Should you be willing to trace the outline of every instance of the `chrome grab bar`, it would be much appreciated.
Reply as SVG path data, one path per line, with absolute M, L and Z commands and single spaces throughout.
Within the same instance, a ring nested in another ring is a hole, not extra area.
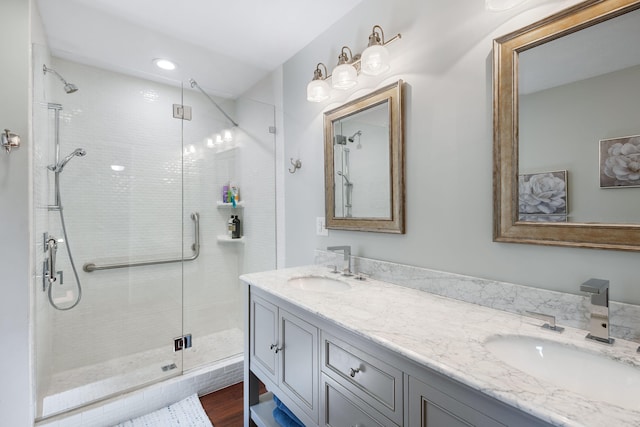
M 94 263 L 85 263 L 82 269 L 86 272 L 91 272 L 99 270 L 104 270 L 131 267 L 144 266 L 179 262 L 186 261 L 193 261 L 199 257 L 200 249 L 200 238 L 199 215 L 197 212 L 193 212 L 190 217 L 194 222 L 195 241 L 191 247 L 194 252 L 192 256 L 186 258 L 182 258 L 158 260 L 153 260 L 128 263 L 97 265 Z

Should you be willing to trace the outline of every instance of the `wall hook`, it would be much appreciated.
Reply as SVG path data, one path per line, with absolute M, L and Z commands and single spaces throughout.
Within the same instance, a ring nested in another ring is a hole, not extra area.
M 5 129 L 1 136 L 1 141 L 0 145 L 5 148 L 6 152 L 10 153 L 13 148 L 18 149 L 21 143 L 20 136 L 16 134 L 11 132 L 9 129 Z
M 300 160 L 299 159 L 294 162 L 293 158 L 290 159 L 291 163 L 293 166 L 293 170 L 289 168 L 289 172 L 293 174 L 294 173 L 303 166 Z

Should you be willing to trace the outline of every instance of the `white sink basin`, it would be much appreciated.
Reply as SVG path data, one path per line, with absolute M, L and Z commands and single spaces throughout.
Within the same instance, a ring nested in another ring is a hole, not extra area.
M 321 292 L 331 292 L 348 290 L 351 287 L 348 283 L 330 278 L 315 276 L 308 276 L 304 277 L 294 278 L 288 280 L 288 284 L 298 289 Z
M 564 389 L 578 393 L 592 400 L 603 401 L 634 410 L 640 410 L 640 368 L 625 364 L 602 355 L 559 343 L 538 338 L 514 336 L 503 336 L 489 338 L 484 344 L 487 349 L 504 362 L 534 377 L 548 381 Z

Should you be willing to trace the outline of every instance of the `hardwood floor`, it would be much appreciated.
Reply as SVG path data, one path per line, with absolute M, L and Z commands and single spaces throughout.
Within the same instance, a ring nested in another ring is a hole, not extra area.
M 200 400 L 203 407 L 214 427 L 243 427 L 243 384 L 242 382 L 201 397 Z M 261 393 L 265 392 L 264 386 L 261 386 Z

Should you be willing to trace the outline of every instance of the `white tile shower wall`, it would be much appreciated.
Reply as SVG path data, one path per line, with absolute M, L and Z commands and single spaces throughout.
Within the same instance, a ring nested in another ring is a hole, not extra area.
M 242 380 L 243 370 L 242 357 L 237 357 L 223 361 L 211 368 L 196 370 L 187 374 L 129 393 L 104 403 L 93 405 L 81 411 L 77 411 L 72 414 L 37 423 L 36 427 L 107 427 L 146 414 L 180 400 L 194 393 L 201 396 L 234 384 Z
M 590 298 L 589 297 L 534 288 L 515 284 L 484 279 L 400 264 L 358 257 L 352 257 L 354 271 L 366 273 L 373 278 L 451 298 L 514 313 L 521 314 L 528 310 L 556 316 L 558 324 L 588 330 Z M 611 336 L 634 341 L 640 341 L 640 306 L 611 301 L 610 306 Z M 335 264 L 336 254 L 320 250 L 316 250 L 315 255 L 315 264 Z
M 184 123 L 186 153 L 182 146 L 182 121 L 171 118 L 171 105 L 182 101 L 181 89 L 56 59 L 54 65 L 62 75 L 79 87 L 78 93 L 66 95 L 60 87 L 54 86 L 52 99 L 63 104 L 61 135 L 61 152 L 63 156 L 79 147 L 86 149 L 87 156 L 71 160 L 61 176 L 65 219 L 83 290 L 83 301 L 70 312 L 54 312 L 54 337 L 56 351 L 53 366 L 57 372 L 110 359 L 131 352 L 163 346 L 169 351 L 172 338 L 182 333 L 182 268 L 180 263 L 85 273 L 81 268 L 85 262 L 103 263 L 180 257 L 183 248 L 186 257 L 192 254 L 193 223 L 188 215 L 197 210 L 201 218 L 201 254 L 198 260 L 184 265 L 185 283 L 185 325 L 191 324 L 195 343 L 198 334 L 239 324 L 240 317 L 232 302 L 237 301 L 237 259 L 217 246 L 215 236 L 223 232 L 216 205 L 218 186 L 211 178 L 218 166 L 214 152 L 206 147 L 206 139 L 218 131 L 220 114 L 214 111 L 206 98 L 188 95 L 188 102 L 193 108 L 194 120 Z M 62 244 L 59 266 L 65 271 L 65 285 L 59 287 L 56 296 L 75 291 L 75 282 Z M 58 216 L 50 214 L 51 229 L 60 234 Z M 125 167 L 122 171 L 112 170 L 112 165 Z M 182 211 L 184 171 L 184 216 Z M 236 316 L 238 322 L 228 322 Z M 182 242 L 184 222 L 184 247 Z
M 54 312 L 54 340 L 56 348 L 52 368 L 58 372 L 160 345 L 162 338 L 165 342 L 181 333 L 181 269 L 179 264 L 86 273 L 81 270 L 85 262 L 105 263 L 179 256 L 182 248 L 181 209 L 182 186 L 181 169 L 181 123 L 170 118 L 171 104 L 181 101 L 180 90 L 53 58 L 53 67 L 80 89 L 75 93 L 66 95 L 59 84 L 52 87 L 52 101 L 62 104 L 60 133 L 61 157 L 78 148 L 85 148 L 87 156 L 71 160 L 60 177 L 62 200 L 69 241 L 83 289 L 83 301 L 69 312 Z M 56 297 L 78 294 L 65 245 L 59 245 L 58 266 L 65 274 L 65 284 L 57 287 Z M 62 236 L 58 213 L 49 214 L 51 232 Z M 125 167 L 122 171 L 113 170 L 112 165 Z
M 185 332 L 193 334 L 195 347 L 199 335 L 234 329 L 241 329 L 240 302 L 241 295 L 237 280 L 239 269 L 240 248 L 222 245 L 217 242 L 217 236 L 225 234 L 229 210 L 218 208 L 218 201 L 222 201 L 222 187 L 231 180 L 237 181 L 238 158 L 236 149 L 227 149 L 236 142 L 216 144 L 216 135 L 221 135 L 225 129 L 229 129 L 231 125 L 216 107 L 198 91 L 188 90 L 184 92 L 184 104 L 192 106 L 193 121 L 184 121 L 185 155 L 185 164 L 184 196 L 185 212 L 199 211 L 201 215 L 201 258 L 207 262 L 185 264 L 185 282 L 190 285 L 185 287 L 184 316 Z M 235 103 L 218 99 L 219 105 L 232 117 L 236 116 Z M 194 363 L 189 353 L 185 353 L 185 369 L 192 368 Z
M 243 210 L 244 218 L 242 226 L 245 238 L 242 274 L 267 270 L 275 268 L 276 262 L 276 239 L 275 176 L 275 135 L 269 132 L 269 127 L 274 125 L 275 112 L 272 105 L 240 98 L 237 103 L 238 120 L 240 124 L 239 143 L 242 147 L 239 151 L 240 176 L 243 184 L 242 188 L 245 206 Z

